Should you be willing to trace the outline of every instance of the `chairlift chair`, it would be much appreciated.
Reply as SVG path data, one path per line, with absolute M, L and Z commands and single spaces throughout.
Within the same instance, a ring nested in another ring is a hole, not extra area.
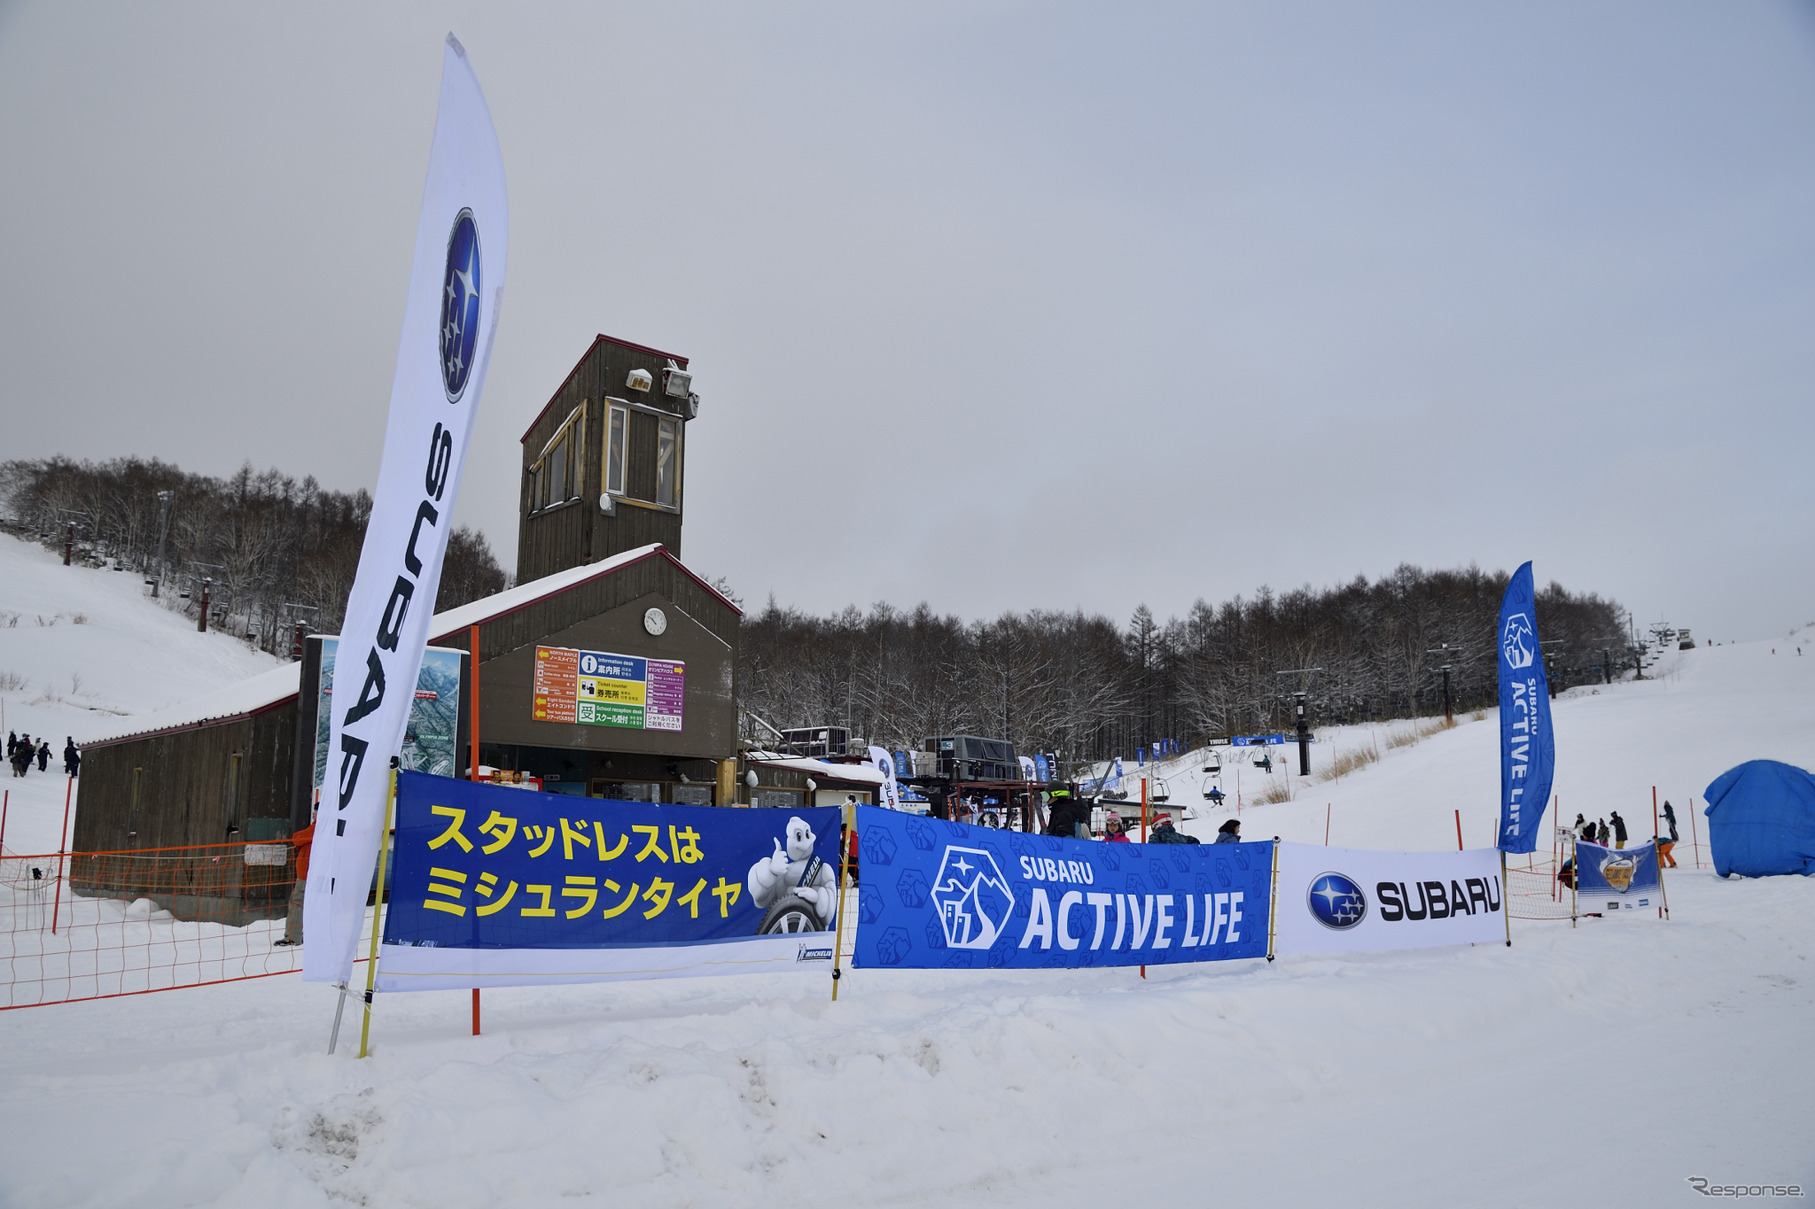
M 1164 803 L 1168 801 L 1170 796 L 1168 783 L 1162 779 L 1155 777 L 1150 800 L 1156 803 Z

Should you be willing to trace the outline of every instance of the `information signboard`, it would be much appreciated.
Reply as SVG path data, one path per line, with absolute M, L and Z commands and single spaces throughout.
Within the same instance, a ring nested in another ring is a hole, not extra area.
M 532 690 L 534 720 L 677 732 L 683 729 L 684 663 L 605 652 L 537 646 Z

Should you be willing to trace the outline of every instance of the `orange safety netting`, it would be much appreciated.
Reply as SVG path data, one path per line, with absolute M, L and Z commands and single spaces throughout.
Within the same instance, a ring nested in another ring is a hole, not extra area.
M 287 910 L 295 880 L 295 863 L 288 843 L 250 844 L 243 843 L 132 851 L 30 855 L 0 854 L 0 1009 L 109 997 L 289 973 L 301 968 L 301 947 L 284 945 Z

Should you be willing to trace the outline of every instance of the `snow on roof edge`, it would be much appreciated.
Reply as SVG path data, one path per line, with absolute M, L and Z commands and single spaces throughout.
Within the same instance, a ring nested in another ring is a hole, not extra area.
M 81 748 L 107 746 L 127 740 L 223 723 L 284 704 L 299 693 L 300 664 L 291 663 L 164 709 L 116 720 L 117 724 L 86 738 Z M 665 556 L 690 577 L 735 611 L 735 605 L 689 570 L 660 543 L 651 543 L 594 563 L 579 565 L 434 615 L 429 627 L 430 644 L 524 607 L 551 594 L 565 590 L 657 554 Z

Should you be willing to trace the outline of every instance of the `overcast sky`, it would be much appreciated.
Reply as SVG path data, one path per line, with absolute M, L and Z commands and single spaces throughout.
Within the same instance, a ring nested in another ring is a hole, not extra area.
M 1181 614 L 1194 601 L 1385 574 L 1401 563 L 1534 570 L 1719 640 L 1775 635 L 1815 615 L 1815 15 L 1792 3 L 1069 5 L 101 5 L 0 3 L 0 457 L 149 455 L 218 475 L 249 461 L 344 489 L 370 487 L 376 473 L 446 32 L 460 36 L 486 90 L 504 152 L 512 209 L 510 280 L 459 512 L 514 568 L 519 435 L 599 331 L 690 356 L 703 409 L 689 430 L 684 561 L 744 595 L 822 611 L 883 600 L 976 617 L 1031 607 Z

